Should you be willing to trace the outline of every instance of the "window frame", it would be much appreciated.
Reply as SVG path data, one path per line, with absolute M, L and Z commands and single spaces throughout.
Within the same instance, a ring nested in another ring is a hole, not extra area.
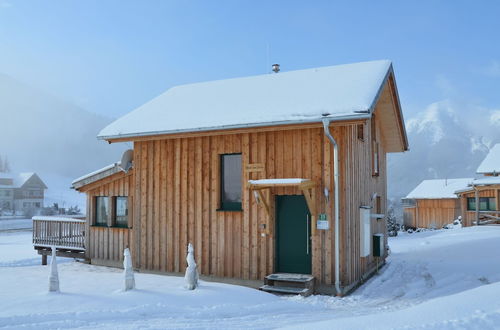
M 113 219 L 113 223 L 112 227 L 121 228 L 129 228 L 130 211 L 129 204 L 129 196 L 113 196 L 113 213 L 112 211 Z M 126 223 L 124 224 L 119 224 L 118 221 L 118 200 L 120 199 L 125 199 L 126 203 Z
M 220 181 L 219 192 L 219 209 L 216 211 L 243 211 L 242 206 L 243 190 L 243 186 L 242 182 L 243 176 L 242 169 L 243 171 L 243 163 L 242 152 L 236 153 L 227 153 L 219 155 L 219 165 L 220 163 L 219 170 Z M 240 202 L 233 202 L 225 201 L 224 198 L 224 157 L 229 156 L 235 156 L 240 155 L 240 165 L 241 163 L 240 170 Z
M 375 114 L 373 114 L 371 120 L 371 133 L 372 163 L 372 176 L 376 177 L 380 175 L 380 158 L 379 143 L 377 140 L 377 134 Z
M 494 197 L 489 197 L 485 196 L 487 197 L 479 197 L 479 211 L 495 211 L 496 209 L 496 198 Z M 476 205 L 475 197 L 467 197 L 467 211 L 476 211 Z M 486 202 L 486 208 L 481 208 L 481 203 L 483 203 Z
M 110 197 L 108 196 L 94 196 L 94 203 L 93 222 L 93 226 L 102 227 L 109 227 L 109 221 L 111 208 L 110 207 Z M 101 198 L 106 199 L 106 201 L 105 205 L 107 205 L 107 215 L 104 222 L 98 222 L 98 200 Z
M 357 127 L 357 136 L 358 140 L 363 141 L 363 143 L 365 139 L 364 128 L 364 124 L 358 124 Z

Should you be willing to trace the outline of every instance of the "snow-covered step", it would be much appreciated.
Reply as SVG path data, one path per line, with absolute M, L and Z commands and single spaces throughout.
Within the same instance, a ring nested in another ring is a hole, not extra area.
M 308 296 L 314 293 L 314 287 L 315 279 L 313 275 L 307 274 L 283 273 L 277 273 L 268 275 L 264 279 L 264 286 L 259 289 L 269 292 L 288 294 L 299 294 L 304 296 Z
M 307 296 L 311 294 L 310 289 L 307 288 L 293 287 L 277 286 L 265 285 L 259 288 L 259 289 L 263 291 L 275 293 L 291 294 Z
M 314 276 L 305 274 L 283 273 L 274 273 L 276 274 L 271 274 L 265 277 L 267 280 L 276 281 L 293 282 L 302 283 L 309 282 L 314 280 Z

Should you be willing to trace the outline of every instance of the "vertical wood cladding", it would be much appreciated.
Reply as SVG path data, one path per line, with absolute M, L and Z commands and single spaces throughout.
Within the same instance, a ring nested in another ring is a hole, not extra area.
M 133 171 L 128 174 L 120 173 L 115 174 L 110 177 L 92 184 L 85 188 L 87 195 L 87 216 L 86 231 L 88 234 L 86 238 L 86 244 L 87 248 L 86 253 L 88 258 L 102 261 L 106 264 L 117 265 L 123 262 L 123 250 L 128 246 L 133 252 L 135 249 L 135 244 L 132 234 L 132 229 L 134 225 L 132 215 L 133 209 L 132 205 L 133 201 L 134 180 Z M 97 196 L 129 196 L 128 204 L 129 210 L 129 228 L 109 227 L 92 226 L 95 212 L 94 207 L 94 198 Z
M 194 137 L 182 137 L 134 142 L 134 174 L 126 179 L 133 196 L 134 240 L 129 241 L 128 230 L 124 230 L 124 243 L 133 245 L 134 266 L 153 271 L 182 272 L 186 266 L 186 246 L 191 241 L 201 274 L 248 279 L 261 279 L 274 270 L 274 235 L 263 236 L 260 226 L 267 215 L 264 209 L 257 205 L 252 193 L 245 187 L 248 179 L 281 178 L 305 178 L 314 180 L 318 184 L 315 191 L 318 212 L 327 213 L 331 230 L 318 230 L 312 242 L 313 260 L 313 275 L 323 284 L 332 284 L 334 280 L 333 166 L 333 148 L 319 125 L 312 128 L 267 131 Z M 359 206 L 372 205 L 371 196 L 376 192 L 381 198 L 381 213 L 386 213 L 386 160 L 383 142 L 379 145 L 380 176 L 372 176 L 371 160 L 372 152 L 371 136 L 363 141 L 359 137 L 359 123 L 331 126 L 332 134 L 339 144 L 340 174 L 340 227 L 341 231 L 342 285 L 348 285 L 359 279 L 374 263 L 373 257 L 361 258 L 359 243 Z M 242 153 L 242 211 L 218 211 L 220 190 L 219 154 Z M 113 229 L 92 228 L 92 256 L 105 258 L 110 250 L 115 256 L 116 240 Z M 274 195 L 301 194 L 299 188 L 282 187 L 271 190 L 270 205 L 274 210 Z M 372 221 L 373 233 L 386 233 L 385 220 Z M 249 172 L 244 169 L 246 164 L 263 164 L 263 170 Z M 91 192 L 113 193 L 115 188 L 105 185 Z M 113 235 L 113 248 L 102 240 Z M 363 126 L 368 137 L 370 124 L 366 121 Z M 324 197 L 324 188 L 329 189 L 329 200 Z

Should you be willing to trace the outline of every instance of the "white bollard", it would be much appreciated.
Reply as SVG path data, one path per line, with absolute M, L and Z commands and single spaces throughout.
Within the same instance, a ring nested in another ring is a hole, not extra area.
M 194 290 L 198 285 L 198 281 L 199 277 L 197 269 L 197 265 L 194 258 L 194 249 L 191 243 L 189 243 L 188 246 L 188 252 L 186 260 L 187 260 L 188 267 L 187 267 L 185 275 L 186 289 L 190 290 Z
M 135 289 L 135 281 L 130 252 L 128 247 L 124 251 L 124 259 L 123 263 L 124 269 L 124 290 L 126 291 Z
M 59 282 L 57 265 L 56 256 L 56 247 L 52 245 L 52 251 L 51 266 L 49 278 L 49 292 L 59 292 Z

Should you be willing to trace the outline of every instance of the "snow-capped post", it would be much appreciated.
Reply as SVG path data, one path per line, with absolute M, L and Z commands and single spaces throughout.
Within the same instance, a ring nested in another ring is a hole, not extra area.
M 49 292 L 59 292 L 59 282 L 57 265 L 56 256 L 56 247 L 52 246 L 51 266 L 49 278 Z
M 135 281 L 133 269 L 132 264 L 131 256 L 129 248 L 124 249 L 124 259 L 123 263 L 124 269 L 124 290 L 126 291 L 135 289 Z
M 187 260 L 188 267 L 187 267 L 185 275 L 186 289 L 190 290 L 194 290 L 198 285 L 198 280 L 199 276 L 198 274 L 197 265 L 194 258 L 194 249 L 191 243 L 189 243 L 188 246 L 188 252 L 186 260 Z

